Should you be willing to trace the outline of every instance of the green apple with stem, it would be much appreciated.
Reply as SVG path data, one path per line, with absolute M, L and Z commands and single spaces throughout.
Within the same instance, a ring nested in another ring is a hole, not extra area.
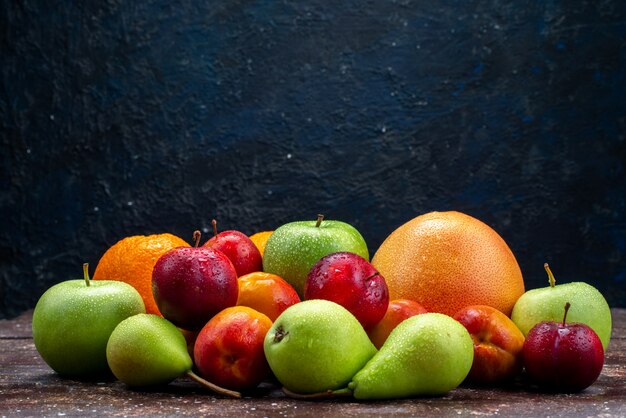
M 143 300 L 135 288 L 124 282 L 108 280 L 90 281 L 87 262 L 83 266 L 83 279 L 64 281 L 49 288 L 40 298 L 33 313 L 32 326 L 33 339 L 36 348 L 46 363 L 59 374 L 71 377 L 94 377 L 110 373 L 106 358 L 106 345 L 112 331 L 121 321 L 133 315 L 145 312 Z
M 325 220 L 323 215 L 318 215 L 317 220 L 291 222 L 278 227 L 272 234 L 266 244 L 263 259 L 263 270 L 281 277 L 294 287 L 302 299 L 304 295 L 304 285 L 308 274 L 313 265 L 323 257 L 329 254 L 342 251 L 355 253 L 369 261 L 369 254 L 367 246 L 361 234 L 352 226 L 342 221 L 330 220 Z
M 568 318 L 570 322 L 584 323 L 593 329 L 598 335 L 605 351 L 609 343 L 612 329 L 612 320 L 609 305 L 601 293 L 594 287 L 584 282 L 574 282 L 556 285 L 556 281 L 547 263 L 543 265 L 549 277 L 550 287 L 529 290 L 520 297 L 514 306 L 511 316 L 512 320 L 522 332 L 525 337 L 535 325 L 544 321 L 552 321 L 557 322 L 563 318 L 563 307 L 567 302 L 571 303 L 571 307 L 568 313 Z

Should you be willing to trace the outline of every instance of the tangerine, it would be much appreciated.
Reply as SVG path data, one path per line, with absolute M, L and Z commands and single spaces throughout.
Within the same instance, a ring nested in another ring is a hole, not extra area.
M 300 298 L 294 288 L 287 282 L 277 275 L 264 272 L 253 272 L 238 278 L 239 288 L 239 295 L 236 305 L 250 307 L 268 316 L 272 322 L 287 308 L 299 302 Z
M 147 313 L 161 315 L 153 297 L 152 288 L 152 271 L 158 259 L 165 253 L 174 247 L 189 246 L 183 239 L 168 233 L 149 235 L 137 235 L 124 238 L 114 244 L 104 253 L 99 261 L 93 276 L 93 280 L 117 280 L 130 284 L 139 292 L 143 299 Z
M 429 312 L 440 312 L 451 316 L 464 307 L 471 305 L 488 305 L 497 309 L 509 316 L 516 301 L 524 292 L 524 283 L 520 268 L 511 250 L 498 233 L 480 220 L 458 211 L 428 213 L 417 217 L 400 226 L 387 237 L 373 257 L 372 264 L 386 279 L 391 299 L 411 299 L 421 303 Z
M 273 231 L 261 231 L 263 232 L 258 232 L 254 234 L 249 237 L 257 247 L 262 256 L 263 256 L 265 247 L 268 239 L 272 235 Z

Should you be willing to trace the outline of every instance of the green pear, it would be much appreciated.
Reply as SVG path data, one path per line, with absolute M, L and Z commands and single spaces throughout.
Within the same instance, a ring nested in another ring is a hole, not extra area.
M 265 337 L 264 349 L 267 360 L 275 376 L 288 391 L 304 394 L 335 390 L 346 386 L 354 374 L 363 367 L 377 351 L 357 319 L 347 310 L 338 304 L 325 300 L 309 300 L 290 306 L 278 317 Z
M 191 370 L 193 363 L 189 354 L 185 338 L 179 329 L 166 319 L 153 314 L 139 314 L 123 320 L 112 332 L 106 347 L 107 360 L 112 372 L 119 380 L 132 387 L 145 387 L 166 384 L 179 377 L 185 375 L 211 390 L 222 395 L 239 398 L 241 393 L 222 388 L 208 381 L 197 375 Z
M 511 316 L 513 321 L 525 336 L 537 323 L 545 321 L 561 322 L 563 315 L 563 307 L 568 301 L 571 305 L 568 314 L 568 322 L 584 323 L 593 329 L 598 335 L 606 352 L 609 343 L 612 327 L 612 320 L 609 306 L 602 294 L 595 287 L 583 282 L 575 282 L 557 285 L 554 277 L 547 263 L 543 265 L 548 274 L 550 287 L 529 290 L 520 297 L 514 306 Z
M 129 386 L 135 386 L 139 387 L 166 384 L 185 373 L 192 368 L 192 360 L 188 352 L 186 340 L 178 328 L 164 318 L 151 314 L 139 314 L 122 321 L 112 332 L 107 345 L 107 360 L 110 367 L 116 377 Z
M 356 399 L 384 399 L 443 394 L 455 388 L 465 379 L 471 368 L 474 355 L 473 340 L 464 326 L 449 316 L 438 313 L 426 313 L 405 319 L 393 330 L 377 354 L 353 378 L 348 387 Z

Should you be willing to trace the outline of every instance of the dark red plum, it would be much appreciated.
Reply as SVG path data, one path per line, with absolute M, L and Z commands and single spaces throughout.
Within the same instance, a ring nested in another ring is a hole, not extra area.
M 309 273 L 305 284 L 304 299 L 325 299 L 339 304 L 352 313 L 366 330 L 378 323 L 385 315 L 389 302 L 389 295 L 387 286 L 384 277 L 366 260 L 357 254 L 348 252 L 336 252 L 321 258 L 312 268 Z

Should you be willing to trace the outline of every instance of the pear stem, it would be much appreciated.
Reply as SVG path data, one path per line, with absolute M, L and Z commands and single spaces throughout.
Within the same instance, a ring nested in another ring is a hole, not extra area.
M 569 310 L 571 306 L 572 305 L 568 302 L 567 301 L 564 307 L 564 313 L 563 322 L 563 326 L 565 326 L 566 320 L 567 315 Z
M 86 283 L 86 286 L 90 286 L 90 279 L 88 269 L 89 265 L 88 263 L 84 263 L 83 265 L 83 269 L 84 279 Z
M 211 224 L 212 222 L 213 232 L 215 237 L 216 237 L 218 233 L 217 232 L 217 223 L 216 219 L 212 219 Z
M 353 393 L 350 389 L 346 388 L 335 390 L 327 390 L 327 391 L 309 394 L 302 394 L 291 391 L 283 386 L 282 391 L 289 397 L 295 399 L 309 400 L 320 399 L 327 399 L 339 397 L 350 397 Z
M 322 214 L 318 214 L 317 221 L 315 227 L 320 227 L 321 224 L 324 218 L 324 215 Z
M 195 243 L 195 248 L 198 248 L 201 236 L 201 232 L 199 230 L 195 230 L 193 234 L 193 239 Z
M 549 279 L 550 287 L 555 287 L 556 281 L 554 276 L 552 272 L 549 267 L 548 263 L 544 263 L 544 268 L 546 271 L 548 275 Z
M 224 388 L 223 388 L 208 381 L 194 373 L 191 369 L 185 373 L 187 376 L 193 380 L 201 384 L 202 386 L 211 390 L 214 392 L 224 396 L 235 398 L 241 398 L 242 396 L 240 392 L 234 391 Z

